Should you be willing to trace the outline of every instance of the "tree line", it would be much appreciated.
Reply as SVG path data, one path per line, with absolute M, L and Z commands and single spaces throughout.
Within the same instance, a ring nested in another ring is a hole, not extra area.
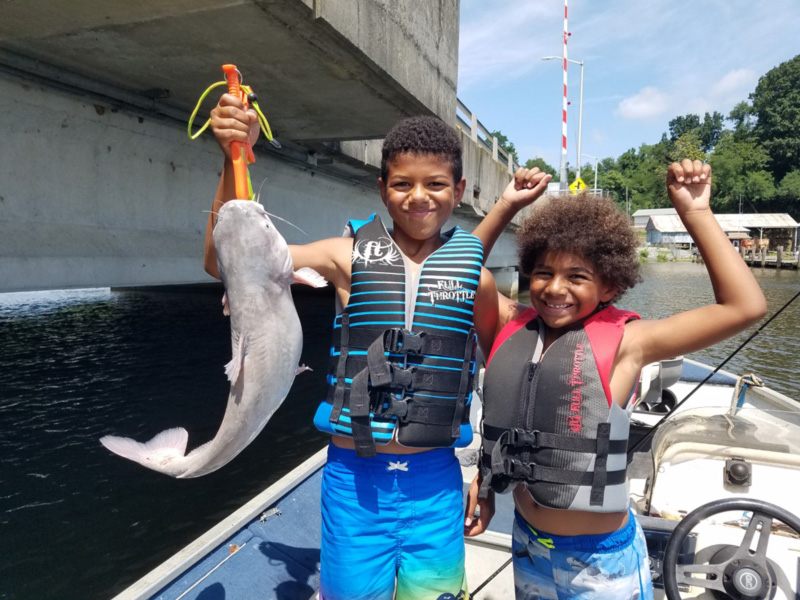
M 669 163 L 682 158 L 698 159 L 709 162 L 713 169 L 712 209 L 721 213 L 751 212 L 766 213 L 788 213 L 800 221 L 800 55 L 774 68 L 761 77 L 756 87 L 747 100 L 738 103 L 726 117 L 716 111 L 703 115 L 689 114 L 676 117 L 669 122 L 669 132 L 663 134 L 659 142 L 629 149 L 617 158 L 606 158 L 598 162 L 598 187 L 624 205 L 627 195 L 632 213 L 639 209 L 669 207 L 664 181 Z M 557 170 L 540 158 L 526 160 L 525 167 L 538 167 L 558 178 Z M 590 186 L 594 181 L 594 165 L 588 163 L 581 167 L 581 178 Z M 515 148 L 501 132 L 495 132 L 499 142 L 518 160 Z M 569 181 L 575 181 L 575 170 L 569 169 Z

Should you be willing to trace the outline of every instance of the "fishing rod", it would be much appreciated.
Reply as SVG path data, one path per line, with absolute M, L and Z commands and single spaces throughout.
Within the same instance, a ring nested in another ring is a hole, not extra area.
M 674 413 L 678 408 L 689 399 L 692 395 L 712 377 L 754 338 L 764 329 L 780 314 L 800 296 L 800 291 L 799 291 L 752 334 L 693 389 L 679 402 L 675 406 L 670 412 Z M 649 430 L 632 448 L 628 450 L 628 464 L 632 459 L 632 455 L 651 438 L 659 427 L 669 419 L 665 417 Z

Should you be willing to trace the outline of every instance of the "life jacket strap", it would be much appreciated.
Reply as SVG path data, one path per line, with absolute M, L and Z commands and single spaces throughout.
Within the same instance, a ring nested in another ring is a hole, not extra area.
M 403 328 L 393 328 L 385 329 L 373 327 L 351 327 L 349 333 L 349 345 L 353 348 L 369 348 L 377 338 L 382 337 L 385 351 L 396 354 L 436 355 L 453 357 L 462 355 L 465 342 L 463 337 L 437 334 L 426 331 L 416 333 Z M 336 341 L 332 346 L 336 347 Z
M 520 429 L 503 429 L 484 424 L 484 440 L 491 444 L 491 452 L 488 457 L 484 454 L 482 463 L 491 465 L 488 469 L 491 473 L 490 481 L 485 483 L 487 490 L 492 477 L 504 476 L 531 484 L 537 481 L 591 487 L 589 501 L 591 506 L 603 506 L 606 486 L 620 484 L 626 482 L 626 470 L 607 471 L 608 454 L 624 454 L 627 449 L 627 440 L 609 440 L 611 425 L 607 423 L 599 423 L 597 429 L 596 439 L 575 437 L 538 431 L 527 431 Z M 526 460 L 536 449 L 554 449 L 594 455 L 594 469 L 590 472 L 545 467 Z
M 509 447 L 539 449 L 545 448 L 583 453 L 601 454 L 601 444 L 607 444 L 607 454 L 621 454 L 627 452 L 628 440 L 610 440 L 605 437 L 599 437 L 595 439 L 543 432 L 537 430 L 531 431 L 526 431 L 522 429 L 506 429 L 484 424 L 484 436 L 489 440 L 494 440 L 505 449 Z M 601 426 L 608 426 L 607 422 L 598 425 L 598 433 Z
M 359 372 L 352 380 L 349 397 L 350 414 L 354 443 L 357 455 L 361 457 L 374 457 L 376 453 L 374 440 L 372 436 L 369 418 L 370 412 L 370 403 L 369 384 L 378 387 L 389 385 L 393 380 L 393 374 L 391 366 L 386 359 L 383 347 L 385 340 L 381 337 L 377 337 L 370 345 L 367 351 L 367 367 Z
M 340 353 L 336 368 L 336 382 L 333 395 L 332 408 L 329 421 L 335 423 L 339 421 L 343 406 L 345 393 L 345 379 L 347 360 L 350 344 L 349 335 L 350 331 L 349 324 L 349 314 L 343 313 L 341 317 Z
M 463 348 L 463 358 L 457 399 L 455 405 L 455 410 L 452 417 L 452 423 L 451 436 L 455 441 L 460 435 L 460 426 L 465 412 L 467 395 L 470 390 L 468 388 L 471 383 L 471 364 L 474 357 L 475 345 L 477 338 L 474 328 L 470 328 L 467 339 Z
M 595 476 L 595 472 L 590 472 L 543 467 L 534 463 L 527 463 L 509 458 L 503 460 L 502 473 L 513 479 L 529 483 L 534 483 L 538 481 L 576 486 L 593 486 Z M 605 471 L 606 475 L 605 485 L 615 485 L 625 483 L 626 479 L 626 468 L 615 471 Z

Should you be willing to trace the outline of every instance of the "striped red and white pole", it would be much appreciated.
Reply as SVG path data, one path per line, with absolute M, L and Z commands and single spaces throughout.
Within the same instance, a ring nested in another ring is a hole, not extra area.
M 567 162 L 567 108 L 568 104 L 567 97 L 568 72 L 567 68 L 568 62 L 568 50 L 567 46 L 568 34 L 568 0 L 564 0 L 564 21 L 563 44 L 563 87 L 562 110 L 562 151 L 560 169 L 560 173 L 561 189 L 565 189 L 568 185 Z

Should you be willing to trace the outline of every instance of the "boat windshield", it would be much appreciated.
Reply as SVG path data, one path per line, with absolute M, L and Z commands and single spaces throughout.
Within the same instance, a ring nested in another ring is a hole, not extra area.
M 746 405 L 742 407 L 726 410 L 719 407 L 698 407 L 683 411 L 669 417 L 667 422 L 663 423 L 655 434 L 652 446 L 655 465 L 659 464 L 666 453 L 677 444 L 691 444 L 700 451 L 705 446 L 710 453 L 716 449 L 740 450 L 746 453 L 776 453 L 792 455 L 800 459 L 800 404 L 797 410 L 792 410 L 787 407 L 757 407 Z

